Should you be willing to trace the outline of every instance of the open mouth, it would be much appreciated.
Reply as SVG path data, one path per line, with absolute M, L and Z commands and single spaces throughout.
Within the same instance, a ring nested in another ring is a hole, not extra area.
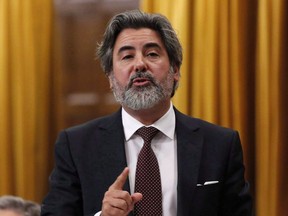
M 149 78 L 137 78 L 133 79 L 133 85 L 136 86 L 143 86 L 147 85 L 151 82 Z

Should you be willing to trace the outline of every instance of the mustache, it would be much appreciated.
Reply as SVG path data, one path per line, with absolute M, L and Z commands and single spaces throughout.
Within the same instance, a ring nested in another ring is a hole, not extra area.
M 130 77 L 129 82 L 127 87 L 129 88 L 127 89 L 131 88 L 131 87 L 133 84 L 134 79 L 139 78 L 144 78 L 150 81 L 153 85 L 157 85 L 155 80 L 153 76 L 152 76 L 150 72 L 146 71 L 145 72 L 141 71 L 137 72 L 135 74 Z

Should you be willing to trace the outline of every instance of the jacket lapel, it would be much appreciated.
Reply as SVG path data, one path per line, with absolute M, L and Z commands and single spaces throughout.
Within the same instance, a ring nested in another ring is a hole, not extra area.
M 114 120 L 111 119 L 111 124 L 107 125 L 107 127 L 105 127 L 105 131 L 104 136 L 106 141 L 107 147 L 108 148 L 106 152 L 111 152 L 107 158 L 107 161 L 110 161 L 112 166 L 114 166 L 115 171 L 107 170 L 107 174 L 119 173 L 118 174 L 115 178 L 115 176 L 112 177 L 115 181 L 117 176 L 122 172 L 125 167 L 127 167 L 127 162 L 125 150 L 124 139 L 125 139 L 124 134 L 124 130 L 122 122 L 121 109 L 119 109 L 119 110 L 115 115 Z M 124 185 L 123 190 L 128 191 L 130 194 L 130 189 L 129 178 L 128 176 L 126 183 Z M 133 216 L 133 212 L 129 212 L 129 216 Z
M 106 179 L 110 179 L 110 181 L 114 182 L 119 174 L 120 174 L 127 165 L 127 164 L 124 141 L 124 134 L 122 122 L 121 117 L 121 109 L 113 115 L 110 120 L 108 124 L 100 128 L 102 131 L 103 142 L 105 143 L 103 146 L 104 150 L 102 151 L 107 154 L 102 155 L 106 165 L 108 165 L 104 168 L 106 175 Z M 130 192 L 129 179 L 128 177 L 123 189 Z
M 191 205 L 191 201 L 193 197 L 193 193 L 197 183 L 201 157 L 203 141 L 203 135 L 200 128 L 195 119 L 187 117 L 179 112 L 175 109 L 176 117 L 176 125 L 177 147 L 178 169 L 178 173 L 177 200 L 178 198 L 177 207 L 177 215 L 181 216 L 185 215 L 189 215 L 189 206 Z

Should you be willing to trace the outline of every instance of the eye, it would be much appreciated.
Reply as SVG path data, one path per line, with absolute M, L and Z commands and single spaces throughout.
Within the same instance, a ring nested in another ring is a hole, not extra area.
M 124 55 L 122 58 L 122 60 L 127 60 L 133 58 L 133 55 Z
M 153 57 L 154 58 L 159 56 L 158 53 L 154 52 L 150 52 L 146 55 L 149 57 Z

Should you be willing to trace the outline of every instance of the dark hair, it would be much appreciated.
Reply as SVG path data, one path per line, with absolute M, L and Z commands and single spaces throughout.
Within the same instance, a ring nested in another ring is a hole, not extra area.
M 130 28 L 138 29 L 141 28 L 149 28 L 158 32 L 163 42 L 167 52 L 170 61 L 170 65 L 174 68 L 176 66 L 179 70 L 182 63 L 182 48 L 176 33 L 168 20 L 165 16 L 158 14 L 151 14 L 143 12 L 139 10 L 131 10 L 133 11 L 128 11 L 115 15 L 109 22 L 104 35 L 103 41 L 99 45 L 97 51 L 97 55 L 101 61 L 101 65 L 106 75 L 109 75 L 112 70 L 113 66 L 113 50 L 116 39 L 120 32 L 125 29 Z
M 23 215 L 24 216 L 40 216 L 40 205 L 34 202 L 27 200 L 25 200 L 19 197 L 15 196 L 6 195 L 0 197 L 0 210 L 10 210 Z

